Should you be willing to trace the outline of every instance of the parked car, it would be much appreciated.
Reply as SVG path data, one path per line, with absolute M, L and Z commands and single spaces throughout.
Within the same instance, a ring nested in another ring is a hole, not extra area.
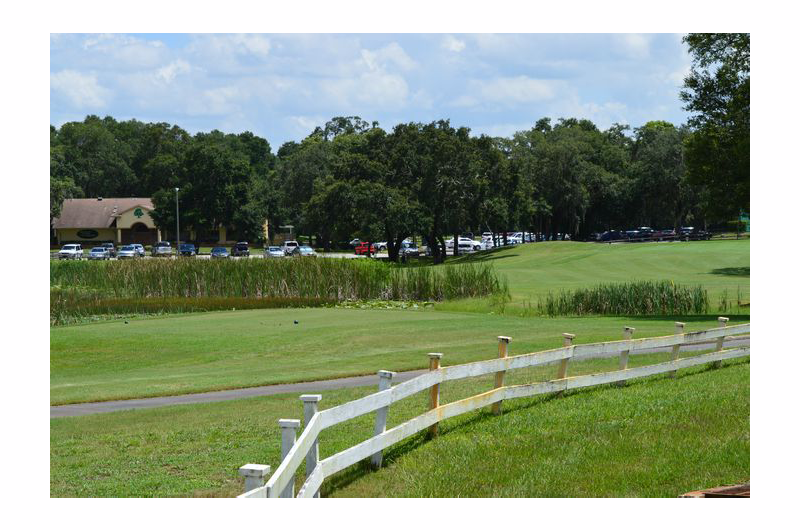
M 137 250 L 134 245 L 123 245 L 118 251 L 117 255 L 117 259 L 121 260 L 126 259 L 134 259 L 139 257 Z
M 280 258 L 285 257 L 285 254 L 280 246 L 269 246 L 264 249 L 264 258 Z
M 639 227 L 635 230 L 638 232 L 637 238 L 643 240 L 648 240 L 652 238 L 655 231 L 653 228 L 644 226 L 646 227 Z
M 459 237 L 458 247 L 459 245 L 459 251 L 473 251 L 482 250 L 485 248 L 482 242 L 475 241 L 469 238 L 463 237 Z M 454 242 L 454 238 L 445 241 L 446 249 L 453 249 Z
M 410 257 L 417 257 L 420 255 L 420 251 L 415 242 L 406 242 L 404 241 L 401 245 L 401 247 L 398 252 L 399 257 L 404 260 Z
M 116 257 L 116 251 L 115 247 L 113 243 L 107 242 L 109 243 L 103 243 L 102 246 L 107 249 L 109 253 L 109 257 Z
M 166 241 L 161 241 L 153 245 L 151 252 L 152 257 L 156 257 L 171 256 L 172 252 L 171 243 Z
M 285 255 L 290 255 L 294 250 L 296 248 L 300 246 L 298 242 L 296 241 L 285 241 L 282 247 L 282 251 L 283 250 Z
M 355 248 L 357 246 L 361 244 L 361 240 L 357 238 L 354 239 L 349 242 L 349 244 L 350 246 Z
M 196 256 L 197 252 L 194 244 L 182 243 L 184 244 L 180 244 L 179 251 L 179 256 Z
M 83 251 L 80 244 L 67 244 L 62 246 L 61 250 L 58 253 L 58 259 L 82 259 L 83 255 Z
M 382 242 L 375 243 L 376 247 L 378 250 L 379 251 L 387 250 L 388 246 L 386 241 Z
M 355 254 L 359 255 L 368 254 L 368 249 L 371 254 L 377 253 L 375 244 L 372 244 L 368 242 L 361 242 L 355 249 Z
M 687 241 L 692 240 L 710 240 L 711 234 L 701 229 L 693 227 L 681 227 L 680 234 L 681 239 L 683 239 Z
M 308 246 L 299 246 L 293 250 L 292 255 L 296 257 L 301 257 L 316 256 L 316 252 L 312 248 Z
M 230 256 L 228 249 L 224 247 L 213 247 L 211 251 L 211 259 L 218 258 L 229 258 Z
M 605 242 L 616 241 L 621 241 L 627 239 L 625 234 L 616 230 L 611 230 L 602 233 L 600 237 L 599 241 Z
M 138 257 L 144 257 L 146 253 L 143 245 L 136 243 L 135 243 L 131 245 L 134 247 Z
M 237 242 L 232 248 L 231 255 L 235 257 L 249 257 L 250 253 L 248 243 L 246 242 Z
M 104 246 L 96 247 L 92 248 L 88 256 L 88 259 L 93 260 L 106 260 L 110 259 L 110 254 L 108 248 Z
M 652 236 L 653 239 L 660 241 L 671 240 L 675 239 L 676 235 L 676 231 L 671 229 L 669 230 L 665 230 L 655 231 Z

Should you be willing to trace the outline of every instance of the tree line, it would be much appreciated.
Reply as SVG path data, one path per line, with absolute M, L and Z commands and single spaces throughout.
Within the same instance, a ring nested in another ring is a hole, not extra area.
M 231 135 L 216 131 L 192 135 L 175 125 L 89 116 L 85 120 L 51 128 L 51 216 L 57 216 L 63 197 L 153 197 L 155 222 L 163 228 L 175 226 L 174 187 L 181 187 L 181 225 L 210 231 L 221 225 L 234 227 L 238 237 L 260 242 L 265 218 L 273 235 L 278 226 L 293 225 L 297 233 L 313 235 L 318 246 L 327 247 L 357 236 L 367 240 L 386 240 L 391 259 L 396 259 L 402 240 L 412 235 L 423 235 L 437 262 L 445 260 L 444 239 L 453 234 L 523 230 L 546 234 L 567 233 L 584 240 L 594 232 L 640 226 L 664 228 L 726 220 L 749 206 L 749 35 L 746 42 L 747 64 L 740 57 L 744 51 L 741 39 L 721 44 L 709 37 L 686 37 L 696 62 L 681 94 L 689 109 L 710 117 L 679 126 L 655 120 L 636 128 L 616 124 L 603 131 L 587 119 L 539 119 L 531 128 L 506 137 L 474 136 L 467 127 L 455 127 L 447 120 L 401 123 L 389 131 L 356 116 L 336 117 L 298 142 L 285 142 L 274 155 L 268 141 L 249 132 Z M 734 89 L 736 98 L 721 98 L 719 93 Z M 712 106 L 723 99 L 728 107 Z

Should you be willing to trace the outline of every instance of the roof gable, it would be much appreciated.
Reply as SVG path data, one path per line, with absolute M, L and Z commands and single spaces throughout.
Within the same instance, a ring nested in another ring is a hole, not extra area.
M 154 207 L 150 198 L 108 198 L 98 199 L 67 199 L 63 202 L 60 216 L 53 221 L 53 227 L 57 229 L 68 228 L 107 228 L 112 226 L 115 220 L 119 215 L 136 207 L 142 207 L 152 211 Z

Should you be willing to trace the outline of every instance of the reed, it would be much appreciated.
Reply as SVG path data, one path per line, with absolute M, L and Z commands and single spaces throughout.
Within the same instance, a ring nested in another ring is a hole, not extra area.
M 705 314 L 709 308 L 709 300 L 707 292 L 702 286 L 682 286 L 670 281 L 636 281 L 627 283 L 601 284 L 593 287 L 571 291 L 562 291 L 557 294 L 550 293 L 542 300 L 538 301 L 539 314 L 551 316 L 596 314 L 601 315 L 676 315 Z
M 225 309 L 242 306 L 244 300 L 272 300 L 258 307 L 295 307 L 299 304 L 311 305 L 332 304 L 347 300 L 389 300 L 432 301 L 477 296 L 508 295 L 507 284 L 499 279 L 489 264 L 446 265 L 439 267 L 406 268 L 371 260 L 301 258 L 277 260 L 163 260 L 117 261 L 102 263 L 76 262 L 54 262 L 50 264 L 51 300 L 51 321 L 62 322 L 60 314 L 70 314 L 75 306 L 89 312 L 106 310 L 114 312 L 128 306 L 146 312 L 149 307 L 171 312 L 173 307 L 183 310 L 212 307 L 214 303 Z M 234 299 L 228 302 L 176 302 L 182 299 L 221 299 Z M 160 302 L 143 302 L 150 299 L 164 299 Z

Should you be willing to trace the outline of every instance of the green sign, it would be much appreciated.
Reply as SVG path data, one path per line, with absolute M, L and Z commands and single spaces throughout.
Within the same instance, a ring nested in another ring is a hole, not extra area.
M 92 239 L 98 237 L 99 233 L 95 230 L 88 229 L 84 229 L 77 232 L 77 236 L 80 238 L 85 239 Z
M 133 214 L 138 218 L 139 218 L 143 217 L 144 213 L 143 213 L 142 209 L 137 207 L 134 211 Z

